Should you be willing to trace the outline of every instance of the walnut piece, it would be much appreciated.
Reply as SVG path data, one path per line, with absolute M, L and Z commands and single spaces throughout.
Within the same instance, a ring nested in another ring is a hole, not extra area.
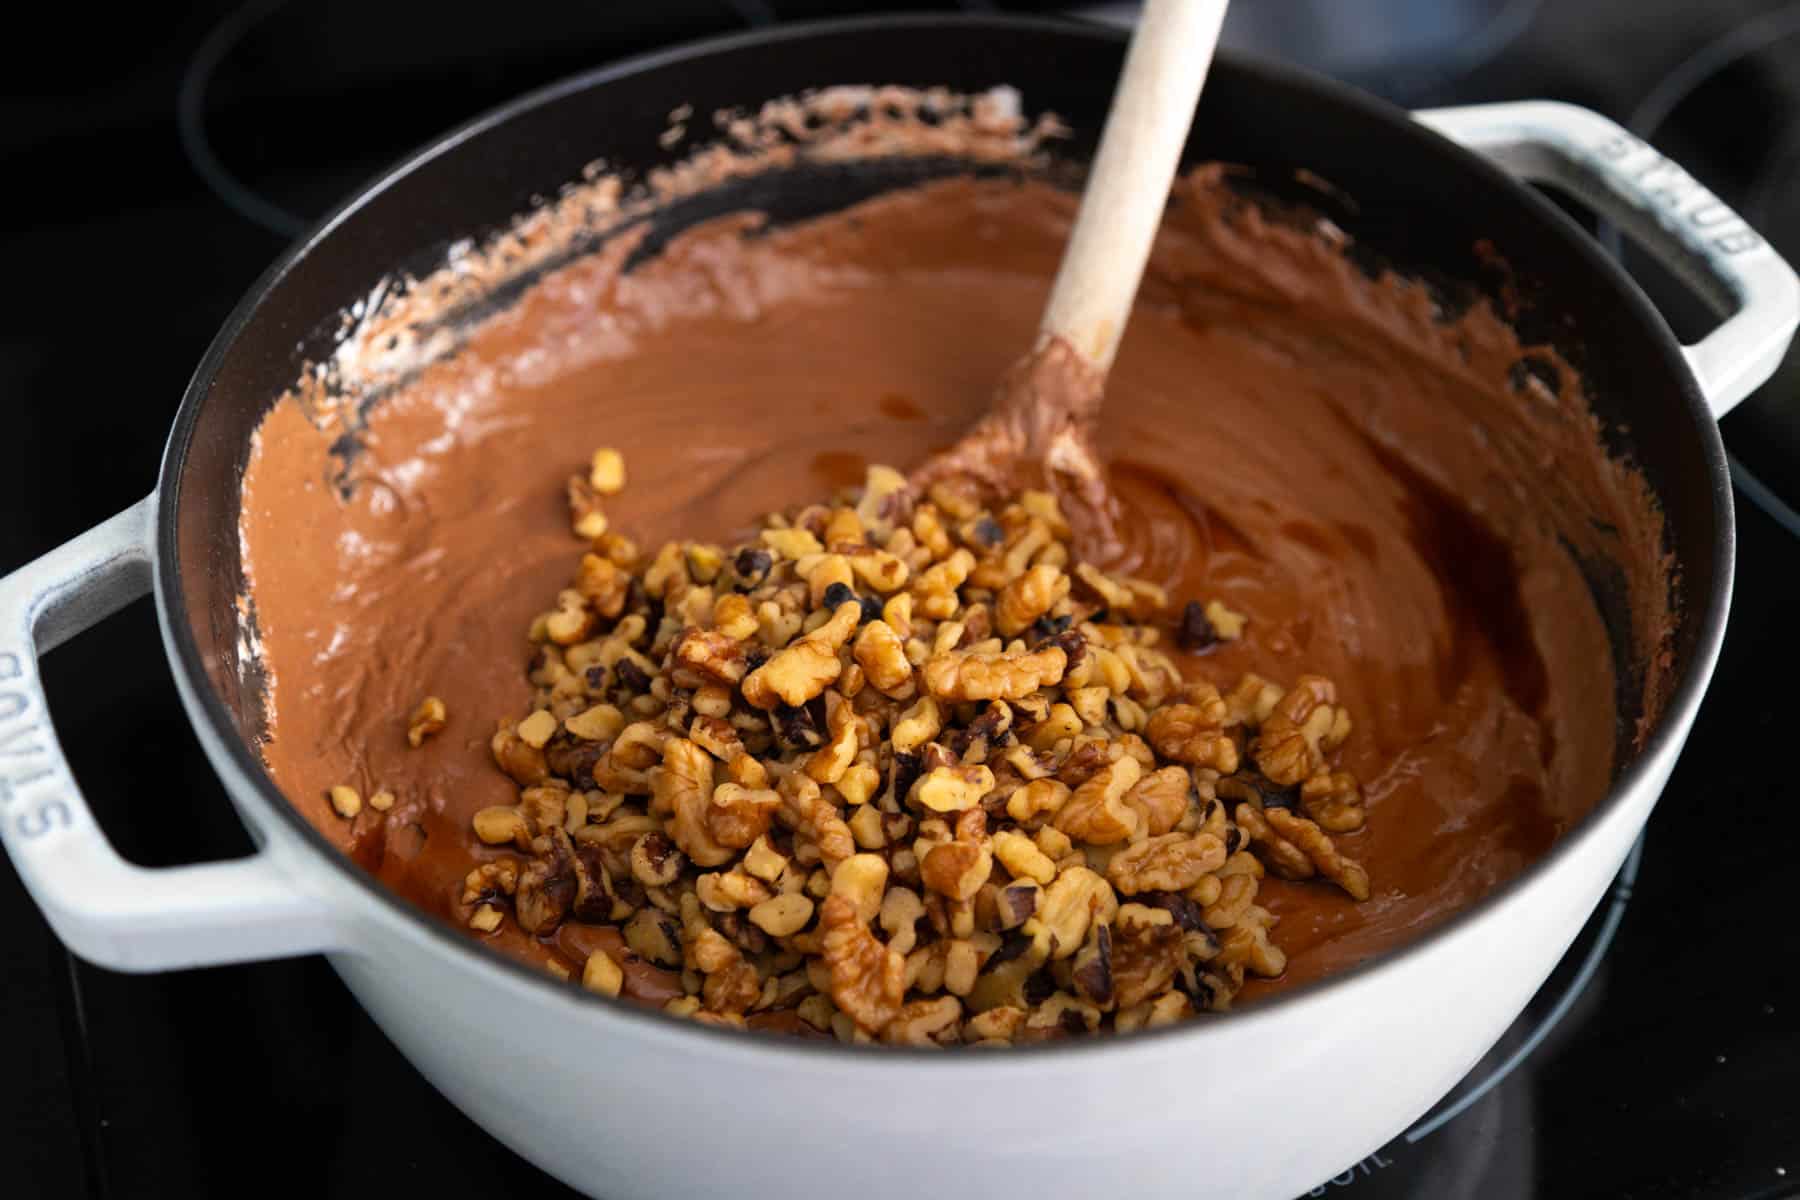
M 855 641 L 853 653 L 856 662 L 863 668 L 868 684 L 892 699 L 902 701 L 911 698 L 915 691 L 914 668 L 907 658 L 901 636 L 884 620 L 875 620 L 864 626 Z
M 721 866 L 734 856 L 732 850 L 715 839 L 707 822 L 713 791 L 713 759 L 693 741 L 671 737 L 664 746 L 662 769 L 655 779 L 655 802 L 659 810 L 671 814 L 670 833 L 681 850 L 699 867 Z
M 940 813 L 960 812 L 975 807 L 995 787 L 995 774 L 986 765 L 938 766 L 921 777 L 914 786 L 913 796 L 920 805 L 931 812 Z
M 920 877 L 925 887 L 938 894 L 954 900 L 971 900 L 991 874 L 993 858 L 986 832 L 986 815 L 981 809 L 972 809 L 958 817 L 955 839 L 933 845 L 920 859 Z
M 407 734 L 408 744 L 414 748 L 420 747 L 427 738 L 441 731 L 447 723 L 447 709 L 443 700 L 436 696 L 426 696 L 416 707 L 410 716 Z
M 849 900 L 833 894 L 820 906 L 821 956 L 829 970 L 831 998 L 838 1008 L 866 1032 L 878 1033 L 898 1014 L 905 989 L 906 959 L 876 939 Z
M 1099 845 L 1109 845 L 1128 840 L 1137 828 L 1138 812 L 1124 802 L 1125 794 L 1140 780 L 1141 768 L 1135 758 L 1125 756 L 1102 767 L 1076 788 L 1054 816 L 1053 825 L 1073 839 Z
M 1167 705 L 1151 713 L 1144 729 L 1145 738 L 1159 755 L 1177 762 L 1214 769 L 1223 774 L 1231 774 L 1238 769 L 1239 752 L 1235 743 L 1224 731 L 1225 705 L 1215 692 L 1200 704 L 1185 702 Z
M 759 708 L 770 711 L 780 705 L 797 708 L 822 693 L 827 685 L 838 678 L 843 666 L 837 653 L 860 621 L 861 607 L 855 600 L 841 605 L 824 625 L 778 652 L 767 662 L 743 679 L 742 691 L 746 701 Z
M 1334 684 L 1320 676 L 1302 676 L 1263 722 L 1252 752 L 1259 768 L 1267 778 L 1283 786 L 1295 785 L 1325 769 L 1325 755 L 1340 745 L 1349 733 L 1350 721 L 1344 710 L 1335 706 L 1336 694 Z
M 1320 874 L 1336 883 L 1356 901 L 1369 899 L 1370 887 L 1368 874 L 1360 864 L 1338 852 L 1331 840 L 1316 823 L 1281 809 L 1267 809 L 1263 815 L 1274 831 L 1305 854 Z
M 1277 832 L 1266 819 L 1267 814 L 1283 811 L 1275 808 L 1264 809 L 1250 803 L 1241 803 L 1233 811 L 1233 819 L 1247 837 L 1257 856 L 1279 877 L 1292 880 L 1304 880 L 1316 874 L 1316 867 L 1308 855 Z
M 746 667 L 745 644 L 716 630 L 706 630 L 689 627 L 677 638 L 671 653 L 675 664 L 722 684 L 736 684 L 744 678 Z
M 1363 797 L 1356 777 L 1346 772 L 1332 772 L 1316 775 L 1305 780 L 1300 786 L 1300 802 L 1305 813 L 1324 830 L 1333 833 L 1351 832 L 1362 828 L 1366 819 Z
M 1193 782 L 1189 771 L 1179 766 L 1168 766 L 1151 771 L 1141 777 L 1126 794 L 1125 802 L 1138 813 L 1141 827 L 1153 837 L 1171 832 L 1187 813 L 1193 792 Z
M 953 702 L 1000 699 L 1019 701 L 1039 689 L 1060 682 L 1066 668 L 1067 656 L 1061 646 L 1049 645 L 1033 651 L 982 653 L 953 651 L 934 655 L 924 664 L 923 676 L 927 690 L 933 695 Z
M 1107 869 L 1107 877 L 1119 893 L 1132 896 L 1151 891 L 1179 892 L 1188 888 L 1223 865 L 1227 856 L 1224 843 L 1211 834 L 1202 832 L 1194 834 L 1169 833 L 1134 844 L 1112 857 Z
M 1074 867 L 1063 871 L 1044 893 L 1037 915 L 1025 924 L 1024 931 L 1029 935 L 1035 926 L 1047 930 L 1053 941 L 1052 957 L 1059 959 L 1073 956 L 1081 946 L 1093 921 L 1110 922 L 1118 911 L 1118 902 L 1111 886 L 1103 877 L 1085 867 Z
M 995 625 L 1001 635 L 1008 638 L 1018 636 L 1067 595 L 1070 589 L 1070 580 L 1061 568 L 1050 564 L 1040 564 L 1030 568 L 1002 588 L 996 599 L 994 613 Z
M 1170 921 L 1136 921 L 1122 916 L 1114 928 L 1113 979 L 1116 988 L 1115 1003 L 1122 1009 L 1134 1007 L 1167 990 L 1174 981 L 1183 964 L 1184 944 L 1182 931 Z

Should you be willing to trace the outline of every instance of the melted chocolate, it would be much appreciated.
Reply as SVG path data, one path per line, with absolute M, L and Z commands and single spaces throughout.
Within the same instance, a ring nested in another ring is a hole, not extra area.
M 485 749 L 495 723 L 527 705 L 525 627 L 570 577 L 581 547 L 569 534 L 562 483 L 599 444 L 624 450 L 631 482 L 606 508 L 615 526 L 652 548 L 665 537 L 730 537 L 763 513 L 855 481 L 870 460 L 909 468 L 957 440 L 1033 333 L 1074 210 L 1071 196 L 1032 182 L 952 180 L 882 197 L 839 215 L 769 232 L 736 217 L 691 230 L 626 273 L 623 243 L 558 271 L 370 411 L 340 496 L 333 415 L 290 397 L 268 415 L 246 472 L 243 537 L 271 686 L 266 761 L 297 807 L 385 882 L 433 913 L 448 916 L 470 863 L 493 856 L 468 831 L 474 810 L 516 798 Z M 1369 828 L 1340 840 L 1371 872 L 1375 896 L 1359 906 L 1325 885 L 1266 884 L 1291 969 L 1277 987 L 1342 967 L 1406 940 L 1523 869 L 1603 795 L 1614 769 L 1613 671 L 1606 633 L 1569 550 L 1618 562 L 1633 590 L 1638 655 L 1649 663 L 1665 626 L 1659 523 L 1639 479 L 1604 457 L 1573 371 L 1561 369 L 1557 392 L 1512 381 L 1521 346 L 1484 305 L 1445 323 L 1422 287 L 1358 272 L 1335 241 L 1239 205 L 1210 171 L 1181 184 L 1108 385 L 1099 438 L 1122 516 L 1108 566 L 1248 614 L 1248 635 L 1183 660 L 1185 668 L 1227 686 L 1248 669 L 1285 682 L 1308 670 L 1333 677 L 1357 724 L 1342 757 L 1369 795 Z M 395 791 L 396 808 L 342 822 L 322 797 L 336 783 Z M 406 715 L 426 693 L 448 701 L 449 727 L 416 751 L 405 744 Z M 508 927 L 499 943 L 538 961 L 560 952 Z M 648 973 L 627 990 L 653 1000 L 669 981 Z

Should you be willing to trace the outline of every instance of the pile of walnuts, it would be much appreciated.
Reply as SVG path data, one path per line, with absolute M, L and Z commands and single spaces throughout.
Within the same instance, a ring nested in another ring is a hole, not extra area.
M 534 711 L 493 735 L 493 759 L 520 787 L 517 806 L 483 809 L 473 821 L 482 843 L 515 849 L 471 870 L 460 900 L 469 926 L 490 933 L 509 920 L 547 940 L 567 921 L 617 929 L 579 968 L 584 986 L 708 1021 L 859 1041 L 986 1045 L 1152 1027 L 1227 1007 L 1247 976 L 1277 977 L 1286 963 L 1256 892 L 1266 870 L 1286 879 L 1324 878 L 1358 901 L 1369 896 L 1368 876 L 1330 838 L 1364 822 L 1358 782 L 1331 764 L 1351 725 L 1328 680 L 1306 675 L 1287 689 L 1250 674 L 1225 693 L 1203 679 L 1185 680 L 1166 646 L 1193 652 L 1241 629 L 1243 618 L 1218 604 L 1173 606 L 1158 587 L 1074 561 L 1068 525 L 1051 495 L 1029 491 L 993 508 L 951 485 L 917 498 L 895 470 L 871 467 L 865 486 L 837 502 L 770 517 L 747 545 L 669 543 L 648 559 L 605 522 L 601 498 L 624 485 L 623 461 L 605 450 L 569 488 L 573 524 L 588 543 L 571 585 L 531 627 Z

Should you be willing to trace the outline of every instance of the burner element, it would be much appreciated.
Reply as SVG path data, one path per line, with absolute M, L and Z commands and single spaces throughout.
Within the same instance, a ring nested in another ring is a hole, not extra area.
M 768 0 L 667 0 L 655 5 L 571 5 L 548 0 L 513 0 L 502 15 L 476 0 L 406 0 L 374 5 L 328 0 L 292 6 L 284 0 L 254 0 L 226 15 L 202 40 L 184 69 L 176 102 L 180 139 L 192 168 L 234 213 L 287 241 L 366 178 L 437 134 L 490 108 L 570 74 L 667 44 L 769 23 L 775 16 Z

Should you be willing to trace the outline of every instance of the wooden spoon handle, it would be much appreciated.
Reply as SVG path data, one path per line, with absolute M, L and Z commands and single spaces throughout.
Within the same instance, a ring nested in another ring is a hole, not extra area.
M 1040 341 L 1061 337 L 1102 373 L 1110 367 L 1130 311 L 1215 48 L 1226 9 L 1226 0 L 1148 0 L 1130 46 L 1070 238 L 1040 328 Z

